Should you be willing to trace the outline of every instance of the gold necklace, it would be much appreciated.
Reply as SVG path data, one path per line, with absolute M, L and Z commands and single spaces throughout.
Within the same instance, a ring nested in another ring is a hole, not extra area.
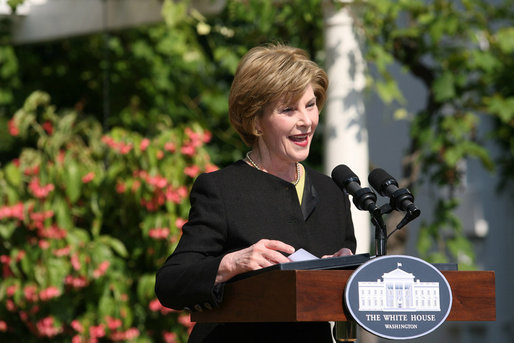
M 296 180 L 293 182 L 292 182 L 295 187 L 299 182 L 300 180 L 300 175 L 301 171 L 300 170 L 300 166 L 299 162 L 296 162 Z M 253 160 L 250 156 L 250 153 L 253 151 L 249 151 L 246 153 L 246 157 L 252 166 L 258 170 L 262 170 Z

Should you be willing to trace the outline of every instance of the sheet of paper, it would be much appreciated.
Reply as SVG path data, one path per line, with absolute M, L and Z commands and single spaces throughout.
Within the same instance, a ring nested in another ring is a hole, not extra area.
M 292 261 L 296 261 L 295 262 L 299 261 L 303 261 L 317 259 L 319 258 L 315 256 L 302 248 L 300 249 L 299 249 L 292 254 L 287 257 Z

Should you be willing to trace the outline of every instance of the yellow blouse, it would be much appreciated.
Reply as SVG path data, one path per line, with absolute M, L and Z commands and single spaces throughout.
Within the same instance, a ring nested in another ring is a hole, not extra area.
M 295 186 L 300 204 L 302 203 L 304 187 L 305 187 L 305 170 L 302 164 L 300 164 L 301 174 L 300 179 L 296 186 Z

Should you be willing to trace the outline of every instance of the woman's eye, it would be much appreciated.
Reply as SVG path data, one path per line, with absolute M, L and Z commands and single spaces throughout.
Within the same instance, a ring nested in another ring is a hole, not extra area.
M 281 110 L 283 111 L 280 112 L 284 113 L 288 113 L 294 110 L 293 109 L 292 107 L 287 107 Z

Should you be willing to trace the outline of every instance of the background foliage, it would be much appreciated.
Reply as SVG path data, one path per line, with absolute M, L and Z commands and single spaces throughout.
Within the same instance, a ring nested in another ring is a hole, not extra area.
M 221 14 L 208 19 L 194 11 L 188 11 L 187 2 L 163 1 L 163 23 L 155 25 L 37 44 L 14 46 L 9 42 L 9 18 L 2 22 L 0 56 L 0 263 L 2 275 L 0 283 L 0 341 L 56 341 L 93 342 L 98 341 L 185 342 L 190 328 L 189 315 L 163 308 L 154 296 L 154 274 L 175 246 L 189 209 L 187 197 L 192 181 L 198 174 L 239 159 L 245 146 L 229 127 L 227 117 L 227 95 L 238 60 L 250 47 L 270 41 L 283 41 L 308 49 L 315 58 L 322 45 L 320 1 L 296 1 L 280 3 L 253 1 L 229 1 Z
M 80 117 L 74 110 L 57 113 L 47 93 L 33 92 L 9 122 L 10 133 L 20 144 L 29 138 L 35 142 L 35 147 L 25 147 L 17 158 L 4 165 L 0 173 L 0 196 L 3 200 L 0 215 L 2 281 L 0 285 L 0 319 L 2 336 L 7 340 L 39 340 L 89 342 L 107 338 L 113 341 L 172 341 L 185 338 L 190 324 L 187 314 L 177 313 L 162 307 L 153 292 L 155 270 L 161 265 L 180 235 L 180 229 L 186 220 L 189 206 L 187 198 L 190 185 L 198 173 L 215 169 L 203 146 L 210 140 L 211 134 L 192 123 L 188 127 L 176 126 L 165 116 L 154 123 L 159 133 L 150 138 L 118 127 L 104 134 L 97 120 Z
M 433 262 L 444 262 L 451 260 L 459 263 L 459 268 L 465 269 L 474 266 L 474 253 L 471 245 L 463 233 L 461 221 L 454 213 L 459 205 L 457 192 L 462 185 L 465 174 L 466 160 L 477 159 L 486 170 L 498 172 L 501 176 L 499 190 L 514 181 L 512 170 L 514 159 L 514 87 L 511 81 L 514 76 L 514 8 L 511 0 L 500 1 L 464 0 L 405 1 L 372 0 L 361 2 L 359 12 L 362 16 L 362 30 L 366 36 L 367 59 L 374 64 L 379 76 L 372 84 L 386 103 L 397 105 L 396 118 L 410 120 L 410 146 L 406 154 L 404 169 L 405 186 L 413 188 L 423 180 L 443 190 L 438 199 L 434 199 L 433 221 L 423 223 L 419 234 L 418 249 L 421 256 Z M 422 110 L 414 114 L 408 114 L 404 107 L 407 103 L 390 71 L 392 63 L 400 64 L 405 71 L 420 80 L 427 90 L 426 103 Z M 493 154 L 493 149 L 499 149 L 499 154 Z

